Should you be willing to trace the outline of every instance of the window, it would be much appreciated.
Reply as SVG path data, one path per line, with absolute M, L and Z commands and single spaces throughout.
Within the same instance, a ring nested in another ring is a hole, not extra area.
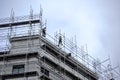
M 24 65 L 15 65 L 14 64 L 12 73 L 15 74 L 24 73 Z
M 42 67 L 41 68 L 41 72 L 45 74 L 47 76 L 49 76 L 49 71 L 46 69 Z

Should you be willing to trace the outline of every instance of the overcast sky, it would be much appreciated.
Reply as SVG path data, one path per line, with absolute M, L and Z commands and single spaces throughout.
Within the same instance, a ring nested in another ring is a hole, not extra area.
M 77 37 L 77 42 L 79 45 L 80 46 L 87 44 L 88 48 L 88 53 L 93 56 L 100 59 L 104 60 L 108 58 L 108 55 L 110 55 L 113 66 L 117 65 L 118 61 L 120 63 L 120 19 L 120 0 L 0 0 L 0 18 L 10 17 L 10 14 L 12 7 L 16 16 L 28 15 L 30 10 L 30 5 L 32 6 L 34 13 L 39 13 L 40 11 L 40 4 L 41 4 L 43 9 L 43 13 L 44 19 L 47 19 L 47 32 L 51 34 L 52 35 L 55 33 L 53 32 L 59 31 L 60 28 L 62 32 L 65 32 L 66 36 L 70 38 L 75 36 L 74 35 L 78 36 Z

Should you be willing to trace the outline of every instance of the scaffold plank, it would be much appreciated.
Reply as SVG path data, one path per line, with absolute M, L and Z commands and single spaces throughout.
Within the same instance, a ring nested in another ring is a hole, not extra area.
M 8 27 L 12 26 L 16 26 L 29 24 L 32 23 L 32 24 L 37 23 L 39 23 L 40 20 L 38 19 L 34 20 L 30 20 L 26 21 L 16 22 L 10 23 L 0 24 L 0 28 Z

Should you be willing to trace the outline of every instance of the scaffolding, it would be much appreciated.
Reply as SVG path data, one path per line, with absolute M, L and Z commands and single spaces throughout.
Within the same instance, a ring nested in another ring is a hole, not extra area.
M 64 55 L 62 59 L 61 55 L 58 56 L 59 61 L 57 62 L 60 64 L 65 63 L 65 61 L 66 59 L 71 57 L 74 58 L 76 63 L 78 62 L 79 63 L 82 64 L 83 67 L 89 71 L 95 73 L 92 75 L 97 75 L 99 76 L 99 80 L 109 80 L 113 78 L 116 80 L 119 80 L 120 78 L 120 72 L 119 72 L 116 70 L 120 67 L 119 66 L 112 68 L 110 61 L 110 58 L 104 61 L 100 61 L 99 59 L 96 59 L 89 55 L 87 51 L 86 52 L 84 46 L 80 47 L 78 47 L 76 39 L 76 36 L 74 41 L 73 38 L 71 40 L 66 37 L 64 32 L 62 34 L 60 29 L 59 33 L 55 32 L 54 37 L 53 37 L 47 33 L 43 36 L 42 30 L 44 27 L 48 27 L 46 26 L 46 22 L 44 23 L 42 19 L 42 13 L 43 11 L 41 7 L 40 8 L 40 14 L 34 14 L 31 6 L 30 11 L 30 15 L 25 16 L 15 17 L 15 14 L 12 8 L 11 13 L 11 14 L 10 18 L 0 19 L 0 40 L 0 45 L 3 47 L 0 47 L 0 51 L 2 52 L 2 51 L 6 52 L 4 54 L 2 70 L 6 64 L 7 66 L 6 55 L 9 55 L 9 52 L 10 54 L 12 48 L 10 42 L 11 38 L 17 37 L 28 36 L 27 41 L 27 45 L 26 59 L 25 64 L 28 65 L 29 63 L 29 57 L 28 59 L 29 54 L 27 52 L 33 52 L 32 49 L 32 47 L 37 46 L 41 46 L 43 39 L 45 42 L 44 46 L 49 43 L 49 44 L 55 47 L 55 49 L 61 53 L 65 53 L 62 55 Z M 45 72 L 45 69 L 49 70 L 53 75 L 58 75 L 56 76 L 60 78 L 60 80 L 62 79 L 65 80 L 65 76 L 62 76 L 66 74 L 66 70 L 61 67 L 59 67 L 59 73 L 54 71 L 56 70 L 50 67 L 48 68 L 44 66 L 47 65 L 43 62 L 46 62 L 46 59 L 41 56 L 42 54 L 39 55 L 38 58 L 38 62 L 34 62 L 39 65 L 39 70 L 41 70 L 41 66 L 45 68 L 43 71 Z M 32 41 L 34 35 L 38 35 L 39 37 L 39 45 L 38 43 L 36 44 Z M 59 37 L 61 37 L 62 38 L 60 47 L 59 45 L 58 47 L 59 43 Z M 76 68 L 77 69 L 72 69 L 75 70 L 78 72 L 78 68 L 79 64 L 78 63 Z M 108 62 L 108 64 L 107 66 L 103 65 L 104 62 Z M 18 48 L 24 48 L 24 45 L 20 45 L 22 46 L 18 46 Z M 48 54 L 47 53 L 46 48 L 46 45 L 45 48 L 44 53 Z M 26 76 L 26 74 L 24 74 L 25 80 L 28 80 Z M 29 68 L 26 68 L 27 71 L 29 71 Z M 41 61 L 41 58 L 43 58 L 43 61 Z M 40 73 L 39 73 L 35 75 L 42 74 Z M 40 77 L 41 76 L 38 76 L 38 80 Z M 63 71 L 63 74 L 60 72 Z M 0 74 L 4 74 L 4 71 L 3 73 Z M 41 77 L 44 78 L 45 76 Z M 65 57 L 66 55 L 67 57 L 67 58 Z

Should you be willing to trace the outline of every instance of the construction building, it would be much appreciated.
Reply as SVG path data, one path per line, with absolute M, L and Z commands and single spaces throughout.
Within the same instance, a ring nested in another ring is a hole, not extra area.
M 0 80 L 98 80 L 100 75 L 96 72 L 98 71 L 96 66 L 94 65 L 96 64 L 91 61 L 90 60 L 88 56 L 87 55 L 87 59 L 84 55 L 81 54 L 85 52 L 84 51 L 80 51 L 80 54 L 78 48 L 79 47 L 74 46 L 76 47 L 75 50 L 69 47 L 70 43 L 69 45 L 65 40 L 67 38 L 60 33 L 56 34 L 56 37 L 54 38 L 52 37 L 44 31 L 42 30 L 46 27 L 42 20 L 42 12 L 38 15 L 33 15 L 33 11 L 31 10 L 29 16 L 18 17 L 14 17 L 14 12 L 11 12 L 11 17 L 4 20 L 8 20 L 8 23 L 7 21 L 4 23 L 0 24 L 0 28 L 2 29 L 4 28 L 8 29 L 7 38 L 7 48 L 6 48 L 0 52 Z M 60 35 L 62 39 L 61 39 L 59 43 L 59 39 Z M 108 79 L 102 79 L 105 80 L 110 80 Z

